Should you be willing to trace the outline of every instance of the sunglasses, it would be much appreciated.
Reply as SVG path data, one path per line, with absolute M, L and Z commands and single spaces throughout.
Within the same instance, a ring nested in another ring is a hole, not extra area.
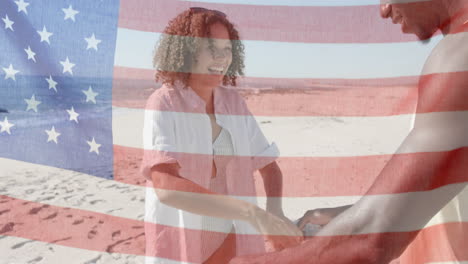
M 190 10 L 190 12 L 194 13 L 211 12 L 215 13 L 215 14 L 225 18 L 228 16 L 226 14 L 220 11 L 216 10 L 208 9 L 201 7 L 191 7 Z

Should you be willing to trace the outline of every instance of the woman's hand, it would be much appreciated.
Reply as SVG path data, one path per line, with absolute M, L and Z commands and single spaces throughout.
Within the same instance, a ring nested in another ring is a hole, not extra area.
M 266 211 L 276 216 L 287 223 L 289 223 L 295 226 L 296 226 L 290 219 L 286 217 L 283 211 L 280 207 L 281 206 L 277 206 L 276 209 L 272 209 L 267 206 Z M 279 208 L 281 209 L 278 209 Z
M 285 248 L 292 247 L 297 245 L 303 241 L 303 234 L 301 230 L 288 219 L 284 215 L 280 217 L 266 211 L 260 208 L 256 207 L 253 211 L 250 222 L 258 231 L 266 237 L 267 243 L 272 250 L 281 250 Z
M 298 221 L 298 226 L 300 230 L 303 230 L 307 224 L 322 225 L 322 226 L 327 224 L 335 217 L 350 207 L 350 205 L 346 206 L 345 206 L 333 208 L 321 208 L 310 210 L 307 211 L 302 218 Z

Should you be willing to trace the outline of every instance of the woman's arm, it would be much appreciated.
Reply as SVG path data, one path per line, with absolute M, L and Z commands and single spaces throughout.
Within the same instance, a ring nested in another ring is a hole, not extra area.
M 281 170 L 276 162 L 272 162 L 259 170 L 262 177 L 265 190 L 267 196 L 267 200 L 266 207 L 267 211 L 284 218 L 284 213 L 282 207 L 282 198 L 283 178 Z
M 161 164 L 152 168 L 151 173 L 152 182 L 159 200 L 163 203 L 176 208 L 193 213 L 203 215 L 228 219 L 234 219 L 246 221 L 250 221 L 256 206 L 247 202 L 227 196 L 214 193 L 190 181 L 179 176 L 178 171 L 179 169 L 177 164 L 173 163 L 171 164 Z
M 182 210 L 197 214 L 228 219 L 233 219 L 246 221 L 253 225 L 261 234 L 269 236 L 272 235 L 278 236 L 274 242 L 277 247 L 285 248 L 296 244 L 301 241 L 302 234 L 298 229 L 276 216 L 265 211 L 257 206 L 244 201 L 227 196 L 214 193 L 194 183 L 179 176 L 178 171 L 179 169 L 177 164 L 161 164 L 153 167 L 151 176 L 156 193 L 160 201 L 165 204 Z

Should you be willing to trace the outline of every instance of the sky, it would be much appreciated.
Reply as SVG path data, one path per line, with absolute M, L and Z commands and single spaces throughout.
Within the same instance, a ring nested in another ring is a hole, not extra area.
M 217 0 L 190 0 L 190 2 L 216 3 L 221 3 L 240 4 L 263 5 L 276 5 L 280 6 L 284 5 L 291 6 L 342 6 L 365 5 L 370 5 L 379 4 L 381 0 L 267 0 L 269 1 L 261 0 L 225 0 L 221 1 Z
M 263 5 L 291 6 L 347 6 L 378 5 L 384 2 L 400 3 L 405 2 L 409 2 L 430 1 L 428 0 L 179 0 L 181 1 L 185 1 L 205 3 L 215 3 L 238 4 Z
M 425 61 L 432 49 L 442 37 L 438 34 L 427 45 L 420 42 L 382 43 L 303 43 L 260 41 L 243 41 L 246 48 L 246 76 L 257 77 L 296 78 L 338 78 L 351 79 L 380 78 L 406 76 L 416 76 L 420 74 Z M 119 66 L 146 69 L 152 69 L 151 60 L 155 44 L 161 35 L 157 33 L 144 32 L 119 28 L 117 36 L 117 41 L 115 65 Z
M 442 39 L 442 35 L 437 35 L 428 43 L 422 43 L 417 41 L 392 43 L 311 43 L 260 41 L 244 40 L 246 56 L 246 76 L 253 77 L 297 78 L 344 79 L 388 78 L 406 76 L 419 76 L 423 66 L 430 52 L 438 42 Z M 152 69 L 152 57 L 154 48 L 160 36 L 158 33 L 144 32 L 122 28 L 118 28 L 115 65 L 119 66 L 146 69 Z M 338 6 L 379 5 L 382 0 L 229 0 L 190 0 L 190 2 L 213 3 L 259 5 L 298 6 Z M 396 1 L 426 1 L 424 0 L 391 0 Z

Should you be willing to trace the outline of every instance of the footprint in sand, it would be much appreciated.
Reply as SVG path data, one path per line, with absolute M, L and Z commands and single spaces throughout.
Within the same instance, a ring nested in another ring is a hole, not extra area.
M 84 219 L 80 219 L 82 220 L 76 220 L 71 224 L 76 225 L 83 223 L 84 221 Z
M 34 241 L 27 241 L 23 242 L 16 244 L 11 247 L 11 249 L 17 249 L 22 247 L 26 244 L 36 242 Z
M 1 214 L 5 213 L 12 211 L 9 209 L 5 209 L 7 210 L 0 211 L 0 215 L 3 215 Z
M 58 215 L 57 211 L 56 213 L 54 213 L 42 219 L 43 220 L 49 220 L 54 218 Z
M 114 237 L 119 236 L 121 233 L 121 231 L 119 230 L 112 233 L 112 237 L 114 240 Z
M 31 209 L 28 214 L 32 215 L 36 214 L 43 209 L 46 208 L 51 207 L 48 205 L 44 205 L 39 207 L 33 208 Z
M 41 256 L 37 257 L 27 262 L 28 264 L 32 264 L 39 263 L 42 259 L 43 261 L 43 257 L 39 257 Z
M 16 223 L 10 222 L 6 224 L 0 229 L 0 235 L 4 233 L 6 233 L 12 231 L 15 224 Z
M 87 239 L 92 239 L 99 233 L 95 230 L 91 230 L 90 232 L 89 230 L 87 237 L 89 238 Z

